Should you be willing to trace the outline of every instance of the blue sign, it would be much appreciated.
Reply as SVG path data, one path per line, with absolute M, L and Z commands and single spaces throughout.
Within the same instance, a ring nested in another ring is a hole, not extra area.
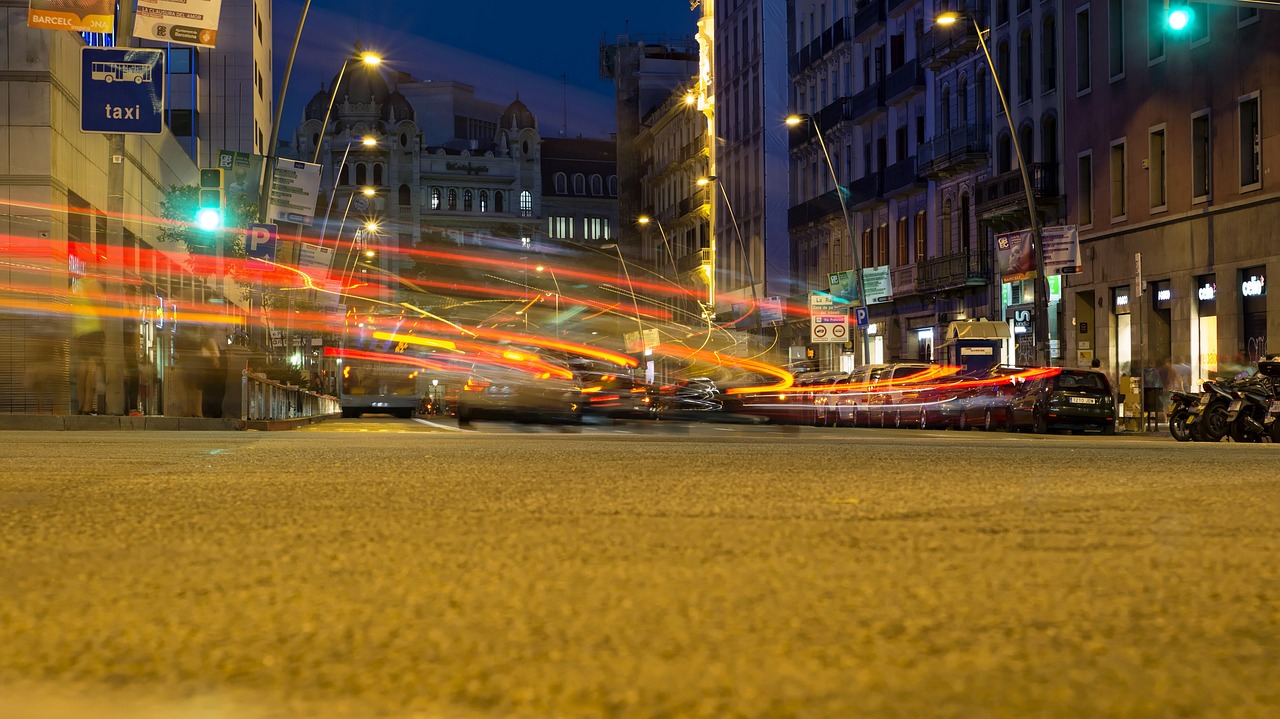
M 274 263 L 278 231 L 277 225 L 253 223 L 249 225 L 245 240 L 245 253 L 247 257 Z
M 161 134 L 164 129 L 164 88 L 165 74 L 164 51 L 159 49 L 86 47 L 82 47 L 81 108 L 81 131 L 87 133 L 140 134 Z
M 856 323 L 857 327 L 867 327 L 869 324 L 869 311 L 867 307 L 862 306 L 854 308 Z

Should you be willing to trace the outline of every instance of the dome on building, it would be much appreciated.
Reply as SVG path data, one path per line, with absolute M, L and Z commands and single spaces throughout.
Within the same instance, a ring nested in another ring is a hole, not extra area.
M 390 93 L 389 87 L 379 71 L 375 68 L 368 67 L 358 62 L 352 62 L 342 74 L 341 82 L 335 95 L 335 104 L 348 100 L 354 103 L 368 103 L 371 99 L 382 104 Z M 338 83 L 338 75 L 335 75 L 329 87 Z
M 324 90 L 323 83 L 321 88 L 311 99 L 307 104 L 304 113 L 304 120 L 323 120 L 326 110 L 328 107 L 330 95 Z
M 405 96 L 397 90 L 392 92 L 385 98 L 382 115 L 384 120 L 398 122 L 405 120 L 415 120 L 415 112 L 413 107 Z
M 519 129 L 528 128 L 537 129 L 537 123 L 536 118 L 526 105 L 521 101 L 518 97 L 509 105 L 503 113 L 500 120 L 499 129 Z

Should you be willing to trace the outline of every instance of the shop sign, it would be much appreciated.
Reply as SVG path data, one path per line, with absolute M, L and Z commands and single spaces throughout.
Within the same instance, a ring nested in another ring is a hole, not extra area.
M 1156 295 L 1156 300 L 1159 302 L 1168 302 L 1171 298 L 1171 289 L 1158 289 Z
M 1265 295 L 1265 278 L 1254 275 L 1241 283 L 1241 292 L 1244 297 L 1257 297 Z
M 1206 302 L 1214 301 L 1216 298 L 1216 283 L 1212 282 L 1208 282 L 1201 285 L 1197 291 L 1197 296 L 1199 301 Z

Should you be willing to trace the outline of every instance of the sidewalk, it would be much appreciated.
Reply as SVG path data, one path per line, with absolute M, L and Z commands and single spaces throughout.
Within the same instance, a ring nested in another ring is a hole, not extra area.
M 270 431 L 289 430 L 323 421 L 327 416 L 308 417 L 280 420 L 245 420 L 237 418 L 219 418 L 143 416 L 69 415 L 26 414 L 0 414 L 0 431 L 18 430 L 63 431 L 149 430 L 154 431 L 238 431 L 249 430 Z

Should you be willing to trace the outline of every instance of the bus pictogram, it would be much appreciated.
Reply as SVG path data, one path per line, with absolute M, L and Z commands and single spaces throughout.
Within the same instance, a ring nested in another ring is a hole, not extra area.
M 131 81 L 137 84 L 152 81 L 152 65 L 147 63 L 91 62 L 90 71 L 92 79 L 112 83 L 118 80 L 126 82 Z

